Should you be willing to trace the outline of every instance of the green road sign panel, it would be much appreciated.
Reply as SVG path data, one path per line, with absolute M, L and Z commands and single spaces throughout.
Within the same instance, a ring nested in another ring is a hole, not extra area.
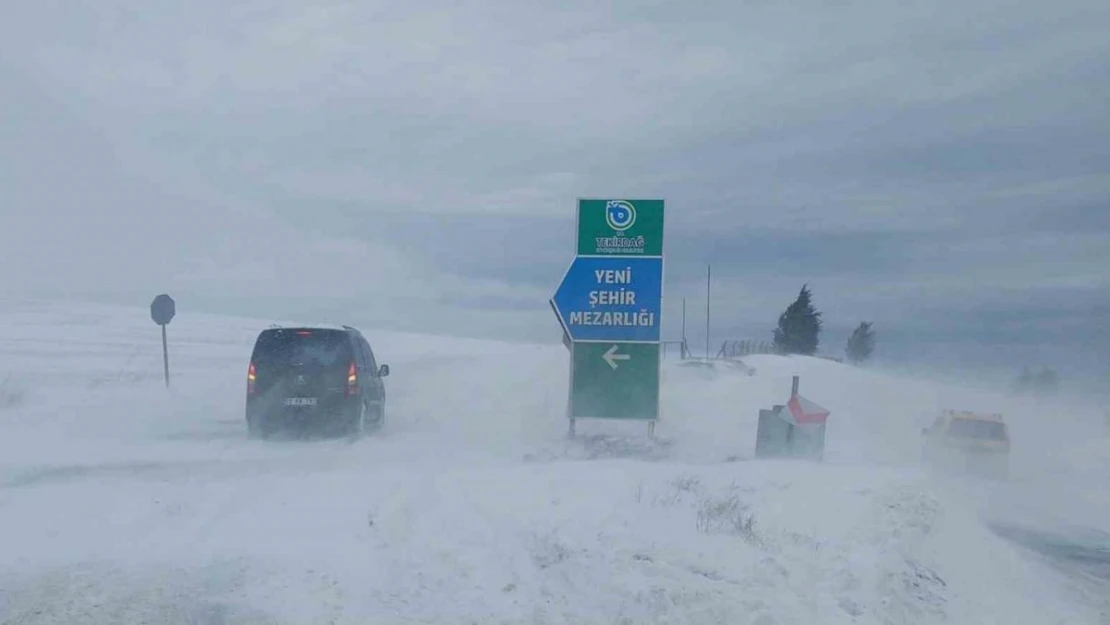
M 659 414 L 660 348 L 659 343 L 575 342 L 572 347 L 572 372 L 570 406 L 570 418 L 657 420 Z
M 590 256 L 599 255 L 663 256 L 664 200 L 580 199 L 578 206 L 578 237 L 577 254 Z

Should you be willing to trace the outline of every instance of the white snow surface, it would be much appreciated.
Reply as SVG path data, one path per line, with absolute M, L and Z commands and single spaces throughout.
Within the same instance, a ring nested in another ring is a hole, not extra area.
M 989 532 L 987 520 L 1110 530 L 1110 441 L 1102 413 L 1080 402 L 1030 400 L 900 378 L 810 358 L 752 357 L 756 376 L 664 363 L 663 418 L 651 442 L 642 423 L 584 422 L 575 441 L 566 439 L 567 352 L 562 348 L 388 333 L 362 328 L 381 362 L 389 363 L 387 429 L 362 441 L 248 441 L 242 417 L 246 365 L 256 333 L 273 321 L 197 315 L 181 310 L 169 328 L 172 388 L 162 385 L 160 334 L 144 308 L 0 300 L 0 623 L 336 623 L 737 624 L 772 625 L 950 623 L 983 625 L 1110 623 L 1098 594 L 1078 592 L 1076 578 Z M 917 466 L 921 428 L 936 409 L 952 407 L 1003 412 L 1012 425 L 1015 443 L 1012 479 L 1004 484 L 934 477 Z M 792 375 L 800 375 L 803 394 L 832 410 L 825 463 L 752 460 L 757 410 L 785 400 Z

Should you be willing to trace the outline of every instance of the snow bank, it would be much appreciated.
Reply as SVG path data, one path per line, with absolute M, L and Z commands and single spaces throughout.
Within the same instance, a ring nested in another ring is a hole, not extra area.
M 394 373 L 387 381 L 390 421 L 383 436 L 358 441 L 260 442 L 246 440 L 241 415 L 246 356 L 262 321 L 183 315 L 171 326 L 174 386 L 161 388 L 159 338 L 144 309 L 44 305 L 0 310 L 4 369 L 18 371 L 34 394 L 25 404 L 0 414 L 0 622 L 337 623 L 877 623 L 1095 623 L 1098 616 L 1067 587 L 1073 581 L 992 534 L 981 520 L 985 500 L 1001 507 L 1048 485 L 1029 479 L 1002 486 L 938 481 L 915 466 L 921 416 L 941 407 L 1014 410 L 1016 444 L 1031 465 L 1054 466 L 1025 439 L 1025 431 L 1044 435 L 1040 443 L 1071 458 L 1058 471 L 1107 467 L 1097 444 L 1075 439 L 1088 425 L 1083 416 L 1066 417 L 1050 437 L 1037 410 L 964 389 L 946 388 L 806 358 L 752 357 L 757 376 L 666 364 L 659 441 L 647 441 L 643 424 L 582 422 L 578 440 L 565 440 L 566 352 L 561 348 L 365 332 Z M 801 375 L 803 394 L 832 409 L 826 464 L 752 461 L 757 410 L 784 401 L 794 374 Z M 155 376 L 90 384 L 106 371 L 145 371 L 154 365 Z M 1088 479 L 1082 488 L 1088 502 L 1104 494 Z M 1064 492 L 1055 503 L 1060 511 L 1079 509 Z
M 224 622 L 264 622 L 409 623 L 487 622 L 584 623 L 1093 623 L 1081 607 L 1068 605 L 1062 582 L 1030 563 L 972 519 L 950 510 L 919 476 L 860 467 L 818 468 L 787 463 L 674 466 L 628 460 L 446 470 L 411 466 L 363 470 L 298 471 L 231 463 L 224 471 L 68 477 L 14 495 L 4 519 L 5 536 L 22 536 L 3 557 L 21 572 L 0 579 L 10 589 L 9 610 L 16 617 L 38 613 L 37 622 L 62 622 L 80 615 L 126 614 L 129 620 L 180 612 L 219 613 Z M 53 584 L 49 598 L 32 591 Z

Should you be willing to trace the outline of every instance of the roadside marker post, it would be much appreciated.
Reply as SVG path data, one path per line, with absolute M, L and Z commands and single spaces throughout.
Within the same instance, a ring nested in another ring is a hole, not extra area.
M 165 383 L 165 387 L 169 388 L 170 384 L 170 380 L 167 337 L 166 327 L 172 320 L 176 313 L 176 306 L 174 300 L 167 294 L 160 294 L 151 302 L 150 312 L 152 320 L 161 327 Z

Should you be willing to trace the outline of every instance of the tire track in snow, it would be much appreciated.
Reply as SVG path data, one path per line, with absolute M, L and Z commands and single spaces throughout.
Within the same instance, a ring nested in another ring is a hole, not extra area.
M 1073 589 L 1080 600 L 1099 607 L 1101 611 L 1101 624 L 1110 624 L 1110 534 L 1096 529 L 1073 529 L 1069 531 L 1049 531 L 1005 522 L 994 522 L 987 525 L 994 534 L 1036 555 L 1074 580 Z

